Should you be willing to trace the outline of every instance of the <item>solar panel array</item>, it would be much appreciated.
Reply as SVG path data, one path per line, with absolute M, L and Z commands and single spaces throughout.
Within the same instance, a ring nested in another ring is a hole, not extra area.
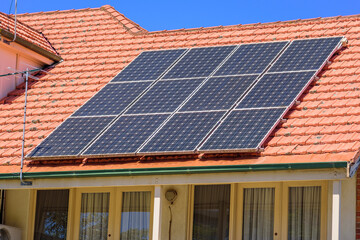
M 268 135 L 330 57 L 341 45 L 342 36 L 333 38 L 325 38 L 226 46 L 155 51 L 143 52 L 109 83 L 62 124 L 27 156 L 34 159 L 51 158 L 151 155 L 208 152 L 258 151 Z

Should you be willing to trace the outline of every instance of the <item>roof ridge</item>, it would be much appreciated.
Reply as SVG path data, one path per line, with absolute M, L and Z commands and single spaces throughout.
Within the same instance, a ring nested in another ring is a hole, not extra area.
M 206 27 L 184 28 L 179 29 L 163 30 L 154 31 L 148 32 L 149 34 L 170 33 L 175 33 L 179 32 L 180 33 L 196 31 L 210 30 L 225 29 L 237 27 L 249 27 L 258 26 L 260 25 L 265 26 L 277 24 L 288 24 L 301 23 L 315 21 L 324 21 L 333 19 L 337 20 L 341 18 L 344 19 L 360 17 L 360 14 L 356 14 L 352 15 L 347 15 L 343 16 L 339 15 L 340 16 L 322 17 L 310 18 L 302 19 L 298 19 L 281 21 L 267 22 L 262 23 L 260 22 L 256 23 L 240 24 L 229 25 L 223 26 L 224 25 Z
M 148 33 L 148 31 L 140 26 L 140 25 L 136 23 L 132 20 L 128 18 L 123 14 L 116 10 L 113 6 L 109 5 L 103 5 L 103 6 L 99 8 L 107 12 L 115 19 L 121 24 L 122 24 L 125 29 L 129 32 L 133 34 L 139 34 Z M 127 25 L 123 23 L 123 19 L 118 19 L 121 18 L 121 17 L 128 21 L 129 23 L 132 27 L 131 27 L 125 26 Z M 136 28 L 137 30 L 135 33 L 132 29 L 132 28 Z
M 100 7 L 96 8 L 90 8 L 74 9 L 59 10 L 45 11 L 35 12 L 27 13 L 29 12 L 23 13 L 17 14 L 20 16 L 37 15 L 52 14 L 62 12 L 77 12 L 91 10 L 98 10 L 102 8 Z

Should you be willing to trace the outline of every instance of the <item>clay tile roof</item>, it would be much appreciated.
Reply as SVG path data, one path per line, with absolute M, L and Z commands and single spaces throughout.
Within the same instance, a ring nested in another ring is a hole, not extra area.
M 37 46 L 53 55 L 57 56 L 58 54 L 51 44 L 42 33 L 23 23 L 19 21 L 17 21 L 16 26 L 17 24 L 16 33 L 17 37 L 22 39 Z M 15 22 L 14 17 L 0 12 L 0 36 L 2 35 L 6 37 L 10 37 L 4 34 L 9 33 L 13 36 L 15 32 L 14 30 Z M 60 57 L 57 58 L 60 59 Z
M 320 78 L 313 83 L 302 96 L 299 103 L 287 114 L 286 119 L 273 133 L 261 154 L 250 158 L 242 157 L 238 159 L 209 161 L 178 161 L 166 163 L 162 158 L 161 163 L 154 162 L 141 165 L 135 162 L 126 164 L 120 167 L 176 166 L 210 164 L 274 163 L 352 161 L 359 156 L 360 143 L 360 15 L 310 19 L 281 22 L 212 27 L 208 28 L 183 29 L 167 31 L 148 32 L 109 6 L 104 6 L 99 8 L 75 10 L 33 13 L 20 15 L 19 19 L 33 28 L 43 33 L 52 45 L 63 57 L 64 61 L 48 71 L 52 74 L 37 76 L 41 79 L 31 82 L 28 94 L 28 111 L 25 153 L 28 153 L 61 123 L 65 119 L 99 90 L 142 51 L 146 50 L 209 46 L 321 37 L 344 36 L 348 39 L 348 46 L 333 57 L 330 64 L 320 73 Z M 0 107 L 0 172 L 15 171 L 20 163 L 23 107 L 24 103 L 24 86 L 20 85 L 5 98 L 1 100 Z M 64 167 L 59 167 L 60 162 L 54 162 L 59 166 L 55 170 L 93 169 L 100 168 L 96 164 L 91 167 L 78 163 Z M 41 171 L 41 166 L 33 167 L 29 164 L 27 171 Z M 108 168 L 115 168 L 119 165 L 109 164 Z M 43 166 L 46 171 L 55 168 Z

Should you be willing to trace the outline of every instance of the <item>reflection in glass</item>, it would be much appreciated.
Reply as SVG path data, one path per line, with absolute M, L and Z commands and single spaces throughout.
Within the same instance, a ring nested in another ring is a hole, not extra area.
M 108 225 L 109 205 L 109 201 L 110 193 L 82 193 L 81 206 L 79 240 L 106 240 L 107 238 Z
M 229 239 L 229 227 L 230 205 L 230 185 L 206 185 L 204 186 L 195 186 L 194 197 L 193 240 L 225 240 Z
M 151 192 L 124 192 L 123 195 L 122 207 L 121 218 L 121 240 L 148 240 L 149 238 L 150 218 Z
M 263 240 L 272 240 L 274 232 L 274 212 L 275 188 L 244 188 L 243 213 L 243 239 L 252 240 L 262 239 Z
M 289 187 L 289 203 L 288 208 L 289 212 L 288 219 L 288 240 L 316 240 L 320 239 L 320 224 L 321 202 L 321 186 L 315 186 L 313 187 Z
M 37 195 L 36 212 L 34 234 L 34 240 L 65 240 L 67 231 L 68 204 L 69 194 L 69 190 L 38 190 Z

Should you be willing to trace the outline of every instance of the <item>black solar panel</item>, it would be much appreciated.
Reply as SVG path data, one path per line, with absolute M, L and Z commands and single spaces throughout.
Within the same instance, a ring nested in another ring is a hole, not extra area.
M 111 115 L 118 115 L 132 102 L 152 83 L 150 82 L 127 82 L 129 83 L 109 84 L 102 89 L 93 97 L 87 102 L 77 111 L 72 116 L 88 116 Z
M 112 80 L 112 82 L 129 81 L 150 80 L 154 80 L 158 78 L 164 71 L 186 51 L 185 49 L 178 49 L 174 50 L 169 50 L 153 51 L 143 52 L 124 69 Z
M 200 148 L 200 150 L 206 151 L 241 149 L 256 149 L 282 115 L 286 108 L 274 108 L 272 109 L 237 110 L 233 111 L 229 115 Z
M 307 72 L 299 72 L 283 73 L 265 74 L 259 81 L 236 107 L 237 109 L 246 108 L 275 107 L 280 106 L 286 106 L 290 105 L 304 88 L 309 82 L 315 74 L 315 71 L 311 71 Z
M 173 116 L 160 130 L 140 151 L 149 153 L 154 152 L 185 152 L 194 151 L 197 146 L 201 141 L 216 124 L 220 119 L 224 115 L 225 111 L 220 111 L 218 112 L 207 112 L 185 113 L 178 113 Z
M 27 156 L 30 157 L 35 157 L 58 156 L 74 156 L 78 155 L 83 148 L 111 122 L 115 118 L 111 117 L 88 117 L 84 118 L 69 118 L 61 125 L 39 145 Z
M 259 74 L 263 72 L 266 68 L 281 51 L 285 47 L 288 42 L 272 42 L 268 43 L 246 44 L 241 45 L 235 52 L 214 75 L 216 76 L 227 75 L 252 74 Z
M 198 77 L 206 77 L 210 75 L 218 66 L 231 52 L 236 46 L 223 46 L 221 47 L 217 47 L 195 48 L 191 49 L 163 78 L 164 79 L 191 78 Z
M 336 37 L 334 38 L 306 39 L 307 40 L 294 40 L 291 44 L 270 69 L 269 72 L 295 71 L 306 70 L 316 70 L 321 67 L 321 66 L 338 44 L 339 44 L 342 37 Z
M 259 75 L 250 75 L 248 76 L 219 77 L 212 77 L 197 91 L 195 95 L 191 97 L 187 103 L 179 111 L 193 111 L 216 110 L 228 110 L 244 93 L 256 79 Z
M 173 112 L 200 84 L 204 79 L 189 79 L 187 80 L 179 80 L 163 81 L 159 81 L 128 110 L 126 114 L 152 113 Z
M 97 141 L 93 143 L 91 147 L 86 150 L 82 155 L 92 155 L 113 154 L 117 154 L 134 153 L 144 142 L 165 120 L 169 115 L 167 114 L 160 114 L 156 115 L 133 115 L 129 116 L 125 115 L 120 117 Z

